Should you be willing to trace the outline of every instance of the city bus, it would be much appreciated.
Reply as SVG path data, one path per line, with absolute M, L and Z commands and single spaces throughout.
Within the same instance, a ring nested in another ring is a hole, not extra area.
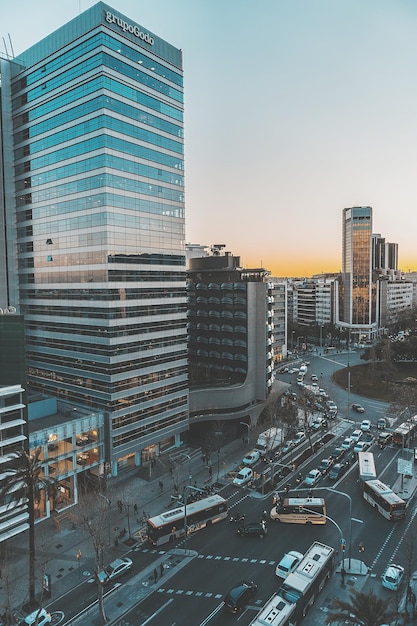
M 250 624 L 250 626 L 292 626 L 300 622 L 316 599 L 326 582 L 332 575 L 334 569 L 335 549 L 319 542 L 314 542 L 307 551 L 295 571 L 286 578 L 278 592 L 274 594 Z
M 173 541 L 177 538 L 185 535 L 185 523 L 187 528 L 187 533 L 194 532 L 202 528 L 211 526 L 213 524 L 226 518 L 228 514 L 228 505 L 227 500 L 221 497 L 218 493 L 186 505 L 182 505 L 153 517 L 147 520 L 147 538 L 149 542 L 156 546 Z
M 366 452 L 358 452 L 358 463 L 359 475 L 360 479 L 364 482 L 377 479 L 374 457 L 373 453 L 364 451 Z
M 406 447 L 410 447 L 410 442 L 414 439 L 416 432 L 416 423 L 413 419 L 412 421 L 402 423 L 402 424 L 395 428 L 393 432 L 393 443 L 403 448 Z
M 307 524 L 326 524 L 326 505 L 324 498 L 293 498 L 285 498 L 270 510 L 270 519 L 284 523 Z
M 380 481 L 378 480 L 371 480 L 363 482 L 363 496 L 365 500 L 378 510 L 379 513 L 387 519 L 394 521 L 405 518 L 406 514 L 406 502 L 391 490 L 392 489 Z

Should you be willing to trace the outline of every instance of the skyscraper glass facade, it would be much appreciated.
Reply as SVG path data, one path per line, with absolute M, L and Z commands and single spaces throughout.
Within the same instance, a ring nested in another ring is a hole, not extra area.
M 25 315 L 29 387 L 106 412 L 108 433 L 107 459 L 117 465 L 117 461 L 156 446 L 172 445 L 174 438 L 188 428 L 187 353 L 186 337 L 183 112 L 183 75 L 181 51 L 109 6 L 100 2 L 7 64 L 11 68 L 9 105 L 2 103 L 3 128 L 10 112 L 13 129 L 15 197 L 3 207 L 9 222 L 15 213 L 20 312 Z

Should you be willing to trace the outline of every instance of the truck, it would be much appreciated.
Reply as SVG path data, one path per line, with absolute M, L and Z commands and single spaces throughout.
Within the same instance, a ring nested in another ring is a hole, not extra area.
M 280 428 L 273 427 L 259 434 L 257 440 L 255 447 L 260 453 L 263 458 L 269 455 L 269 453 L 276 451 L 282 443 L 284 438 L 282 429 Z

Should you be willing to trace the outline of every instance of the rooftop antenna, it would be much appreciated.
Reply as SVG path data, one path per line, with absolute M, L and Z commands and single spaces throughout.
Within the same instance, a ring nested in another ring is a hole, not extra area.
M 6 42 L 4 38 L 5 37 L 2 37 L 3 41 L 4 48 L 5 52 L 7 58 L 9 58 L 9 54 L 7 49 Z
M 14 50 L 13 47 L 11 37 L 9 32 L 8 35 L 12 56 L 12 58 L 15 58 Z

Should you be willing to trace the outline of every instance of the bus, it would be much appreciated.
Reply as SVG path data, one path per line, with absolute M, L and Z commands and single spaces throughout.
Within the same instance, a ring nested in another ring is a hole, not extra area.
M 270 519 L 284 523 L 309 524 L 326 524 L 326 505 L 324 498 L 293 498 L 285 498 L 274 506 L 270 513 Z
M 281 587 L 271 598 L 250 624 L 250 626 L 292 626 L 299 623 L 305 615 L 334 571 L 335 549 L 320 542 L 314 542 L 307 551 L 295 571 L 286 578 Z
M 378 510 L 379 513 L 387 519 L 394 521 L 405 518 L 406 514 L 406 502 L 391 490 L 392 489 L 380 481 L 378 480 L 371 480 L 363 482 L 363 496 L 365 500 Z
M 156 546 L 158 546 L 168 542 L 172 542 L 177 538 L 185 535 L 185 524 L 189 533 L 194 532 L 226 518 L 228 514 L 228 505 L 227 500 L 221 497 L 218 493 L 186 505 L 182 505 L 153 517 L 147 520 L 147 538 L 149 542 Z
M 416 432 L 416 424 L 414 420 L 409 422 L 405 422 L 394 429 L 393 434 L 393 443 L 403 448 L 406 447 L 410 447 L 410 442 L 414 439 Z
M 366 452 L 358 452 L 358 463 L 359 475 L 360 479 L 364 482 L 377 479 L 374 457 L 373 453 L 364 451 Z

